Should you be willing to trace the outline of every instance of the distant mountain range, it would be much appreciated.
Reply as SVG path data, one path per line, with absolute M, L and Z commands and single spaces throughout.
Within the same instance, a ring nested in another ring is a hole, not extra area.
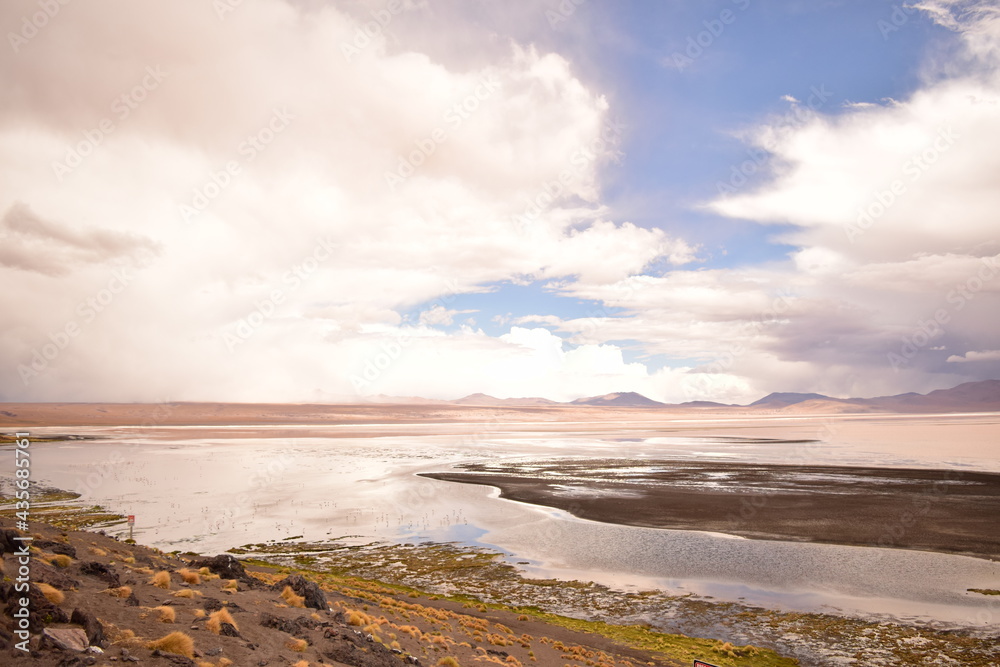
M 377 397 L 371 402 L 386 403 L 425 403 L 491 407 L 576 406 L 708 410 L 775 411 L 817 414 L 839 413 L 890 412 L 920 413 L 931 412 L 1000 411 L 1000 380 L 988 380 L 961 384 L 953 388 L 932 391 L 926 394 L 908 393 L 890 396 L 840 399 L 814 393 L 775 392 L 745 406 L 707 401 L 694 401 L 676 404 L 661 403 L 635 392 L 622 392 L 577 399 L 568 403 L 562 403 L 542 398 L 512 398 L 502 399 L 479 393 L 451 401 L 410 398 Z

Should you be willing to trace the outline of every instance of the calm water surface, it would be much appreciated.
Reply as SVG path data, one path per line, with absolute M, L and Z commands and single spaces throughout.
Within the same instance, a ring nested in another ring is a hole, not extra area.
M 561 511 L 499 499 L 495 489 L 415 477 L 417 472 L 447 469 L 456 463 L 497 458 L 610 457 L 704 460 L 854 464 L 1000 470 L 1000 446 L 976 446 L 924 447 L 884 438 L 835 437 L 807 444 L 726 436 L 698 437 L 660 436 L 634 438 L 566 437 L 519 432 L 474 439 L 429 434 L 360 438 L 322 437 L 276 437 L 266 426 L 213 438 L 185 427 L 159 429 L 155 437 L 135 428 L 75 428 L 70 431 L 98 440 L 33 444 L 33 478 L 42 483 L 84 493 L 82 500 L 137 517 L 136 539 L 159 548 L 217 552 L 242 544 L 298 536 L 310 541 L 345 537 L 353 541 L 452 541 L 497 548 L 532 575 L 592 580 L 622 588 L 651 587 L 802 611 L 838 609 L 850 613 L 878 614 L 984 628 L 1000 625 L 993 599 L 967 592 L 967 588 L 1000 588 L 1000 564 L 987 560 L 925 552 L 741 539 L 717 534 L 620 526 L 577 519 Z M 995 416 L 944 419 L 953 433 L 965 426 L 979 428 Z M 71 432 L 64 429 L 32 429 L 34 435 Z M 11 470 L 0 471 L 9 480 Z

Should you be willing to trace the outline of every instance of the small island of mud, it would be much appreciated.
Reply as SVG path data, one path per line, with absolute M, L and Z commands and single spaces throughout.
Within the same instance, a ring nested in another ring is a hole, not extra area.
M 633 526 L 725 533 L 749 538 L 927 550 L 989 558 L 1000 558 L 1000 533 L 996 530 L 1000 507 L 1000 474 L 973 471 L 829 466 L 806 466 L 640 459 L 563 459 L 462 464 L 452 471 L 421 474 L 439 480 L 499 487 L 502 498 L 561 509 L 583 519 Z

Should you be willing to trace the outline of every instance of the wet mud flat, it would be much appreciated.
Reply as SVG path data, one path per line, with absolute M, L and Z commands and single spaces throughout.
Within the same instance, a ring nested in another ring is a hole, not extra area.
M 853 617 L 827 613 L 784 612 L 736 602 L 724 602 L 690 594 L 676 595 L 657 589 L 626 591 L 583 580 L 540 579 L 525 575 L 503 553 L 490 549 L 438 543 L 384 543 L 354 544 L 333 540 L 318 543 L 280 541 L 245 545 L 229 550 L 242 559 L 292 567 L 326 576 L 345 576 L 397 586 L 474 605 L 480 604 L 553 619 L 552 614 L 579 620 L 579 628 L 593 632 L 598 624 L 610 623 L 626 637 L 636 638 L 650 631 L 672 633 L 768 648 L 797 659 L 803 667 L 854 665 L 897 667 L 901 665 L 966 665 L 982 667 L 1000 665 L 1000 650 L 995 629 L 958 629 L 935 623 L 909 623 L 877 616 Z M 993 604 L 984 613 L 992 619 L 999 611 Z M 741 660 L 735 664 L 769 664 L 760 660 Z
M 715 532 L 760 539 L 913 549 L 1000 559 L 1000 474 L 974 471 L 864 467 L 784 465 L 641 459 L 560 458 L 547 460 L 464 463 L 449 471 L 420 473 L 437 480 L 499 487 L 502 498 L 564 510 L 579 518 L 631 526 Z

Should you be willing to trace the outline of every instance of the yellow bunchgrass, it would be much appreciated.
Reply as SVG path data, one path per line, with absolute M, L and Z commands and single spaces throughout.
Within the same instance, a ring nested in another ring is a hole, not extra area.
M 166 590 L 170 590 L 170 572 L 162 570 L 154 574 L 149 583 L 156 587 Z
M 48 584 L 39 582 L 36 585 L 40 590 L 45 598 L 52 604 L 57 605 L 61 604 L 65 598 L 63 592 Z
M 285 642 L 285 647 L 295 652 L 301 652 L 305 651 L 308 646 L 307 640 L 291 637 Z
M 177 571 L 177 572 L 181 577 L 183 582 L 192 585 L 201 585 L 201 579 L 200 574 L 185 568 Z
M 286 603 L 289 607 L 304 608 L 304 597 L 296 594 L 290 586 L 285 586 L 280 596 Z
M 115 588 L 106 589 L 100 592 L 109 595 L 112 597 L 121 598 L 128 598 L 132 594 L 132 590 L 128 585 Z
M 238 626 L 227 609 L 224 608 L 211 613 L 205 626 L 212 632 L 219 635 L 222 623 L 227 623 L 233 625 L 238 631 Z
M 147 644 L 147 648 L 154 650 L 159 650 L 184 656 L 190 659 L 194 659 L 194 643 L 191 637 L 182 632 L 173 632 L 157 640 L 152 641 Z
M 158 613 L 158 620 L 163 623 L 174 623 L 176 619 L 176 613 L 173 607 L 167 606 L 160 606 L 153 609 Z
M 72 564 L 73 560 L 71 557 L 63 554 L 54 554 L 46 560 L 51 564 L 60 568 L 67 568 Z

